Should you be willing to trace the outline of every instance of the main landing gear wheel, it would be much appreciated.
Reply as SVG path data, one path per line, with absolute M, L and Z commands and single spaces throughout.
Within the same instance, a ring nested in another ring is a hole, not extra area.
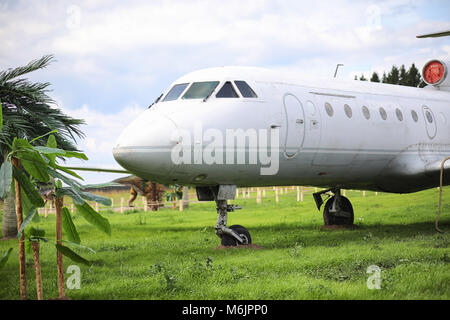
M 226 246 L 234 246 L 251 244 L 251 237 L 249 231 L 244 227 L 240 225 L 233 225 L 228 228 L 230 229 L 240 236 L 240 237 L 243 241 L 241 244 L 236 238 L 231 235 L 225 234 L 222 235 L 221 240 L 221 245 Z
M 345 196 L 340 196 L 340 204 L 335 204 L 335 208 L 333 208 L 333 204 L 334 204 L 336 196 L 332 196 L 326 203 L 324 208 L 323 217 L 325 226 L 332 225 L 353 225 L 354 221 L 354 215 L 353 208 L 350 201 Z

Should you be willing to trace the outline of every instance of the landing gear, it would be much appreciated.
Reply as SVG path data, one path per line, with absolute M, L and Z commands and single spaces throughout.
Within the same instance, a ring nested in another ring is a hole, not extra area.
M 335 195 L 326 202 L 323 213 L 324 225 L 353 225 L 354 219 L 354 214 L 352 206 L 349 200 L 345 196 L 340 196 L 340 204 L 338 205 L 338 201 Z
M 241 225 L 234 225 L 227 228 L 227 220 L 228 212 L 231 212 L 241 208 L 241 207 L 233 205 L 227 203 L 227 200 L 233 200 L 236 193 L 236 185 L 219 185 L 221 186 L 199 187 L 201 186 L 196 187 L 197 197 L 199 201 L 215 201 L 217 205 L 217 210 L 218 216 L 215 228 L 216 235 L 221 238 L 221 244 L 225 246 L 235 246 L 251 244 L 251 237 L 249 231 Z
M 237 206 L 232 205 L 228 205 L 226 200 L 216 200 L 218 217 L 217 222 L 215 228 L 217 236 L 221 238 L 221 244 L 224 246 L 231 246 L 246 245 L 251 244 L 251 237 L 249 231 L 244 227 L 240 225 L 235 225 L 228 227 L 226 226 L 227 222 L 227 216 L 228 212 L 231 212 L 242 208 Z
M 251 244 L 251 237 L 249 231 L 244 227 L 240 225 L 234 225 L 229 227 L 231 230 L 239 235 L 243 241 L 241 244 L 234 236 L 233 237 L 226 234 L 222 234 L 221 244 L 224 246 L 234 246 Z
M 354 213 L 353 208 L 349 199 L 345 197 L 340 194 L 340 189 L 329 189 L 313 194 L 317 206 L 319 210 L 323 202 L 321 195 L 330 191 L 335 194 L 329 198 L 326 203 L 324 208 L 323 217 L 325 226 L 334 225 L 348 226 L 353 225 L 354 221 Z

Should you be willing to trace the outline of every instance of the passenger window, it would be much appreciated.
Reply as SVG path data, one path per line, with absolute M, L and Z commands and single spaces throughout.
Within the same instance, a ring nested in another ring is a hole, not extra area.
M 178 98 L 182 93 L 188 85 L 188 83 L 183 83 L 185 84 L 178 84 L 174 85 L 163 100 L 163 102 L 166 101 L 172 101 L 178 99 Z
M 427 120 L 429 123 L 433 123 L 433 118 L 432 114 L 428 111 L 426 111 L 426 114 L 425 112 Z
M 351 107 L 347 104 L 345 104 L 344 107 L 345 114 L 346 114 L 348 118 L 351 118 L 352 116 L 352 111 Z
M 205 99 L 211 95 L 219 83 L 219 81 L 209 81 L 207 82 L 194 82 L 187 91 L 182 98 L 183 99 Z
M 382 107 L 380 107 L 379 110 L 380 115 L 383 120 L 386 120 L 387 118 L 387 114 L 384 108 Z
M 325 109 L 327 113 L 330 117 L 332 117 L 334 113 L 334 111 L 330 103 L 326 102 L 328 103 L 325 103 Z
M 216 98 L 237 98 L 238 96 L 238 95 L 234 89 L 230 81 L 227 81 L 219 91 L 216 95 Z
M 241 93 L 242 96 L 246 98 L 257 98 L 257 96 L 255 92 L 252 89 L 245 81 L 234 81 L 234 82 L 238 88 Z
M 396 108 L 396 115 L 399 121 L 403 121 L 403 115 L 400 109 Z
M 413 120 L 416 122 L 418 121 L 418 115 L 415 110 L 411 110 L 411 115 Z
M 362 110 L 364 116 L 367 120 L 370 119 L 370 113 L 369 109 L 365 106 L 364 107 L 363 105 Z

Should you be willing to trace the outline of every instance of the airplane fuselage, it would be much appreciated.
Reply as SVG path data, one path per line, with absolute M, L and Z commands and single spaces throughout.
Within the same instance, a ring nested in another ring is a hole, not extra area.
M 450 92 L 359 81 L 340 81 L 334 80 L 314 81 L 255 68 L 224 67 L 199 70 L 176 80 L 170 88 L 177 84 L 189 84 L 176 100 L 164 101 L 167 91 L 160 101 L 147 110 L 126 129 L 119 139 L 113 152 L 116 159 L 123 167 L 143 178 L 167 184 L 196 185 L 232 185 L 243 186 L 304 185 L 372 190 L 400 193 L 413 192 L 439 185 L 439 162 L 450 154 Z M 219 81 L 212 94 L 202 99 L 182 99 L 193 82 Z M 258 96 L 244 98 L 234 81 L 245 81 Z M 215 96 L 228 81 L 238 96 L 223 98 Z M 446 166 L 444 183 L 448 184 L 449 171 Z M 239 148 L 238 140 L 244 136 L 244 148 Z

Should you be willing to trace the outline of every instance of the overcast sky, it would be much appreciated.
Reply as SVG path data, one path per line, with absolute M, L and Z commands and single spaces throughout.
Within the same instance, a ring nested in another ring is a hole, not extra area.
M 432 58 L 450 59 L 450 38 L 416 39 L 417 34 L 450 29 L 450 1 L 417 0 L 361 1 L 266 1 L 262 0 L 176 1 L 123 1 L 89 0 L 82 1 L 0 0 L 0 70 L 21 65 L 47 54 L 55 54 L 56 61 L 45 70 L 33 74 L 32 80 L 53 83 L 51 95 L 67 114 L 86 120 L 87 125 L 82 127 L 87 137 L 79 143 L 90 159 L 84 166 L 97 167 L 118 167 L 112 156 L 111 150 L 122 129 L 143 111 L 173 80 L 186 73 L 200 68 L 229 65 L 248 65 L 282 70 L 291 69 L 310 76 L 332 77 L 337 63 L 343 63 L 344 67 L 339 71 L 339 78 L 353 79 L 354 75 L 364 73 L 367 78 L 374 71 L 381 73 L 395 65 L 416 63 L 420 70 L 425 61 Z M 112 180 L 116 175 L 92 174 L 84 174 L 88 183 Z

